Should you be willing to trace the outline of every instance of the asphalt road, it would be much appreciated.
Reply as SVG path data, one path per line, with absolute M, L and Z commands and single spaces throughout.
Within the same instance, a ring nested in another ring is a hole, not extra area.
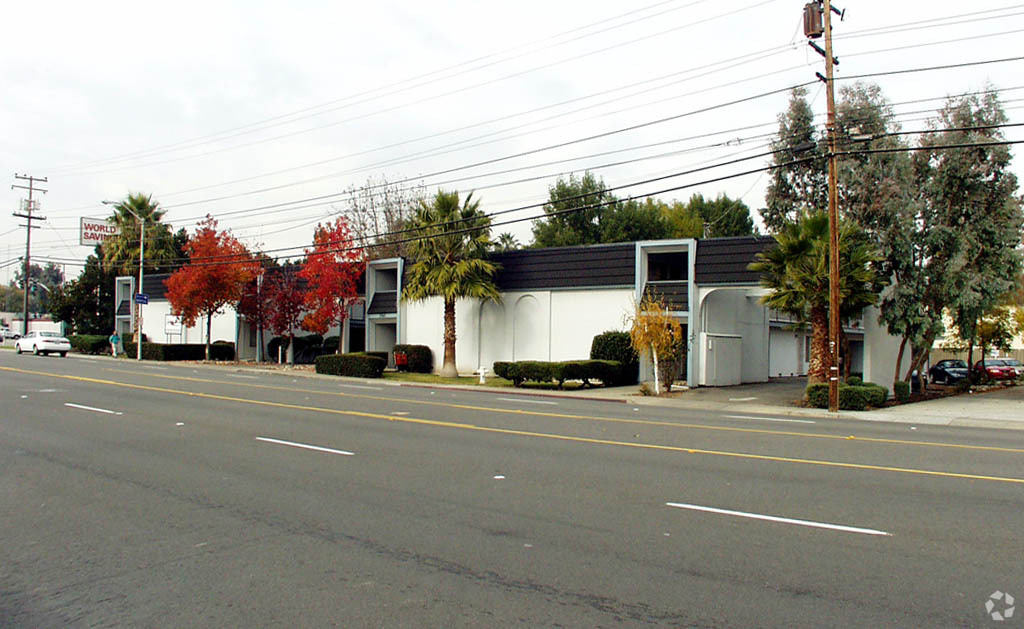
M 984 604 L 996 590 L 1024 601 L 1024 432 L 730 415 L 600 402 L 441 390 L 102 359 L 19 356 L 0 351 L 0 626 L 643 626 L 1009 626 L 1024 624 L 1024 610 L 1001 623 L 992 622 Z

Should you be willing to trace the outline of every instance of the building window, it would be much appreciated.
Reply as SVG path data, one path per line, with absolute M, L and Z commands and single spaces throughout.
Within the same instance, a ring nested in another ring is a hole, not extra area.
M 688 253 L 684 252 L 654 253 L 648 253 L 648 281 L 652 282 L 665 281 L 683 281 L 687 279 Z

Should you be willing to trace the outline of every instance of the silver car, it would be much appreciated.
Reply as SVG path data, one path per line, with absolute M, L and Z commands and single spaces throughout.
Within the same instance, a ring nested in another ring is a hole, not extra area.
M 56 332 L 42 331 L 31 331 L 25 336 L 17 340 L 15 344 L 16 353 L 20 354 L 26 351 L 30 351 L 36 355 L 42 354 L 47 355 L 50 353 L 59 353 L 61 357 L 66 356 L 67 352 L 71 350 L 71 345 L 68 339 Z

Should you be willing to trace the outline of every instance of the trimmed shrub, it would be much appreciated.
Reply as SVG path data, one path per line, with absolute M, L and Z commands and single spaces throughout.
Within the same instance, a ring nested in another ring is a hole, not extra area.
M 143 342 L 142 347 L 142 356 L 144 360 L 163 361 L 201 361 L 205 359 L 205 344 L 160 344 Z M 210 345 L 210 359 L 217 361 L 232 361 L 235 357 L 235 351 L 234 344 L 225 342 L 218 342 Z M 130 357 L 136 356 L 137 351 L 135 342 L 124 342 L 125 353 Z
M 334 335 L 336 336 L 330 336 L 323 339 L 322 348 L 324 353 L 328 353 L 332 354 L 337 353 L 340 345 L 340 336 Z
M 607 360 L 580 360 L 576 361 L 553 362 L 531 361 L 509 362 L 494 362 L 493 372 L 500 377 L 511 380 L 517 388 L 527 381 L 546 383 L 556 380 L 560 389 L 566 380 L 578 380 L 583 382 L 584 386 L 593 386 L 593 380 L 600 380 L 605 386 L 620 381 L 623 367 L 620 362 Z
M 387 364 L 386 359 L 364 353 L 351 353 L 347 354 L 340 354 L 323 355 L 316 358 L 315 363 L 316 373 L 320 374 L 369 378 L 380 378 Z
M 894 396 L 900 403 L 904 403 L 908 401 L 910 397 L 910 383 L 906 381 L 898 381 L 894 383 Z
M 806 389 L 806 396 L 809 405 L 816 408 L 828 408 L 829 404 L 829 383 L 809 384 Z
M 402 344 L 394 346 L 393 351 L 395 355 L 395 364 L 399 371 L 407 371 L 415 373 L 431 373 L 433 370 L 433 355 L 431 350 L 428 346 L 422 345 L 411 345 Z
M 861 377 L 851 375 L 846 381 L 846 384 L 852 386 L 863 386 L 863 381 Z
M 492 369 L 495 374 L 500 377 L 509 380 L 513 382 L 514 386 L 519 387 L 523 382 L 522 378 L 519 371 L 518 363 L 501 361 L 494 362 Z
M 381 359 L 385 362 L 385 365 L 387 365 L 389 356 L 389 352 L 385 351 L 367 351 L 365 352 L 359 352 L 359 353 L 377 357 Z
M 109 353 L 110 349 L 109 336 L 105 335 L 71 335 L 69 340 L 74 351 L 85 354 L 94 354 Z
M 520 361 L 519 364 L 520 375 L 524 381 L 533 381 L 543 383 L 550 382 L 555 379 L 555 370 L 553 363 L 540 361 Z
M 877 408 L 883 406 L 888 398 L 888 389 L 884 386 L 869 382 L 862 385 L 868 392 L 868 404 L 873 407 Z
M 839 389 L 839 410 L 864 410 L 869 406 L 878 407 L 883 405 L 888 396 L 888 391 L 885 387 L 872 383 L 867 383 L 861 386 L 851 385 L 841 383 Z M 806 387 L 808 404 L 813 407 L 827 409 L 829 405 L 829 383 L 819 383 Z
M 605 382 L 606 385 L 628 385 L 637 383 L 639 372 L 639 357 L 633 348 L 629 332 L 620 331 L 608 331 L 594 337 L 590 354 L 591 359 L 611 361 L 615 361 L 621 364 L 619 374 L 613 382 Z
M 870 393 L 870 389 L 866 387 L 856 386 L 841 386 L 839 389 L 839 408 L 842 410 L 853 410 L 858 411 L 867 409 Z

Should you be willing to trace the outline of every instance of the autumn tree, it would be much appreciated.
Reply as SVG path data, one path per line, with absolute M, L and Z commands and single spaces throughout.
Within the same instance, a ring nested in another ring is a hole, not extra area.
M 677 374 L 676 366 L 680 361 L 685 345 L 681 323 L 670 313 L 662 298 L 653 294 L 647 294 L 635 307 L 630 323 L 630 336 L 634 350 L 641 355 L 647 355 L 651 359 L 655 374 L 655 394 L 660 395 L 662 391 L 669 392 Z
M 256 358 L 257 362 L 265 361 L 264 350 L 264 330 L 269 327 L 269 311 L 265 303 L 266 292 L 263 285 L 267 273 L 279 267 L 276 261 L 265 254 L 259 253 L 255 256 L 258 266 L 254 278 L 245 285 L 236 310 L 255 328 L 257 352 Z
M 185 325 L 193 327 L 201 316 L 206 318 L 206 360 L 210 357 L 211 327 L 213 315 L 221 312 L 225 306 L 237 303 L 245 286 L 257 273 L 258 265 L 246 248 L 228 231 L 217 231 L 217 220 L 208 215 L 198 226 L 196 233 L 190 238 L 185 248 L 190 262 L 166 279 L 167 296 L 174 314 L 180 316 Z
M 264 282 L 264 291 L 269 327 L 275 336 L 288 336 L 287 363 L 294 364 L 294 332 L 299 326 L 305 311 L 306 295 L 298 278 L 302 267 L 297 264 L 286 264 L 267 275 Z
M 298 274 L 299 278 L 306 280 L 305 306 L 308 311 L 302 321 L 302 328 L 323 335 L 334 325 L 342 326 L 348 315 L 348 306 L 357 298 L 357 281 L 363 269 L 362 251 L 354 247 L 352 235 L 346 220 L 339 216 L 333 224 L 318 225 L 315 231 L 312 250 L 306 250 L 306 263 Z M 342 349 L 339 342 L 338 353 Z

